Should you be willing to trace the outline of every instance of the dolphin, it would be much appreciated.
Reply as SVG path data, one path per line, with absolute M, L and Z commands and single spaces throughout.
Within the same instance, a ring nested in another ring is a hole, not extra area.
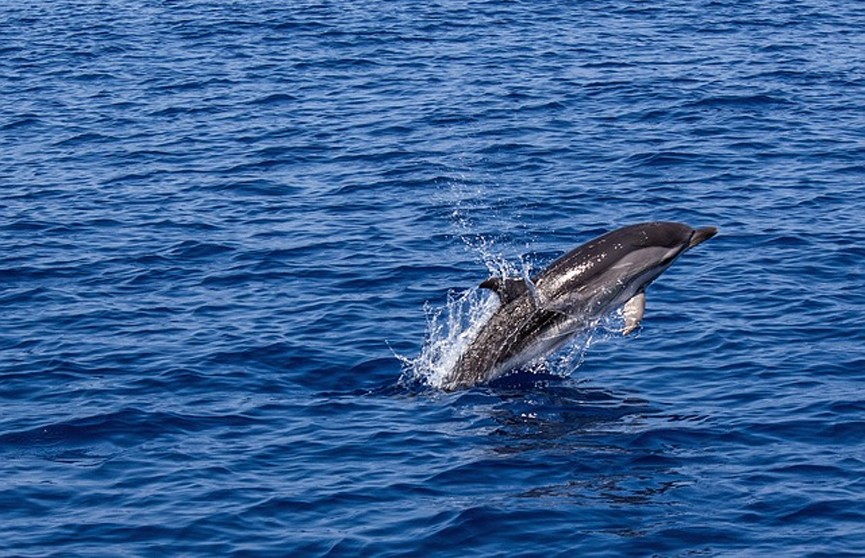
M 579 332 L 595 326 L 602 316 L 622 306 L 625 323 L 622 333 L 629 334 L 640 325 L 645 307 L 645 289 L 682 254 L 718 234 L 715 227 L 693 228 L 685 224 L 672 222 L 650 222 L 627 226 L 607 233 L 576 248 L 530 279 L 493 277 L 481 283 L 479 287 L 496 292 L 501 304 L 471 342 L 443 383 L 443 389 L 451 391 L 485 383 L 523 366 L 538 363 L 565 344 Z

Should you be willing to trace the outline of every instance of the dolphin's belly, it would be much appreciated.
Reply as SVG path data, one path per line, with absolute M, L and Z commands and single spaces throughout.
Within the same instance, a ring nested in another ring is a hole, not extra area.
M 496 366 L 496 375 L 524 366 L 549 355 L 563 346 L 573 337 L 582 330 L 584 325 L 582 321 L 564 316 L 556 313 L 554 317 L 547 319 L 543 324 L 532 331 L 532 334 L 522 338 L 520 342 L 503 356 L 503 361 Z

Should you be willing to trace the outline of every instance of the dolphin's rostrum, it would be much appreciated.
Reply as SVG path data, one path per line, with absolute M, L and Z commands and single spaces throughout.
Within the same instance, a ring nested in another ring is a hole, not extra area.
M 639 326 L 645 307 L 645 289 L 685 251 L 716 235 L 717 229 L 713 227 L 694 229 L 684 224 L 671 222 L 652 222 L 628 226 L 605 234 L 569 252 L 531 280 L 508 278 L 490 278 L 479 285 L 496 292 L 501 304 L 458 360 L 442 386 L 449 391 L 468 387 L 495 379 L 509 371 L 542 359 L 561 347 L 577 333 L 596 324 L 599 318 L 612 310 L 623 306 L 625 325 L 623 333 L 628 334 Z

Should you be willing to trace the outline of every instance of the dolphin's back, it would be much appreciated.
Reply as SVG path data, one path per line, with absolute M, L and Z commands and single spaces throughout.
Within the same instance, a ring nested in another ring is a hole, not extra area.
M 536 286 L 551 293 L 563 289 L 572 289 L 580 285 L 588 284 L 602 276 L 616 262 L 638 250 L 655 247 L 669 249 L 686 242 L 693 230 L 686 225 L 672 222 L 652 222 L 632 225 L 607 233 L 588 242 L 569 252 L 554 262 L 543 272 L 535 278 Z

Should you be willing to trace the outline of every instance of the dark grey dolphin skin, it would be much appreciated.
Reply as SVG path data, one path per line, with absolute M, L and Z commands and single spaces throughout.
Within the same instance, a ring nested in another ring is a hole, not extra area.
M 490 381 L 518 367 L 543 359 L 562 346 L 578 332 L 592 326 L 606 313 L 624 305 L 625 326 L 623 333 L 628 334 L 639 326 L 645 307 L 645 289 L 683 253 L 715 235 L 718 231 L 714 226 L 694 229 L 687 225 L 673 222 L 652 222 L 632 225 L 607 233 L 569 252 L 530 280 L 506 278 L 491 278 L 479 285 L 497 293 L 501 304 L 458 360 L 454 369 L 442 385 L 449 392 Z

